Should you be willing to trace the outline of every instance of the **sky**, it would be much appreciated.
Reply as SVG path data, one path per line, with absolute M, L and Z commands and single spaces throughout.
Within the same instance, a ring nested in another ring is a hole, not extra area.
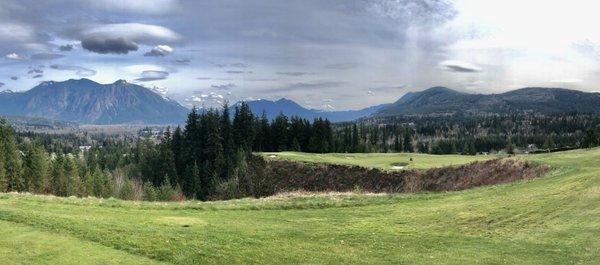
M 24 91 L 44 81 L 86 78 L 102 83 L 111 83 L 121 79 L 151 88 L 188 106 L 215 106 L 226 100 L 233 102 L 241 100 L 289 98 L 309 108 L 332 110 L 356 109 L 395 101 L 407 92 L 442 86 L 469 93 L 498 93 L 525 87 L 561 87 L 586 91 L 600 91 L 600 15 L 600 2 L 584 0 L 554 1 L 530 0 L 325 0 L 217 0 L 213 1 L 171 0 L 54 0 L 44 1 L 22 0 L 0 0 L 0 90 Z

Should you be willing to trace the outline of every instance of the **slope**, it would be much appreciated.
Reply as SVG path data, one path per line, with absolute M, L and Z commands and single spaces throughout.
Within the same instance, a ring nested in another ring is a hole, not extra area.
M 56 120 L 89 124 L 116 124 L 129 123 L 160 124 L 177 123 L 185 120 L 188 110 L 175 101 L 163 97 L 146 88 L 120 80 L 110 84 L 100 84 L 87 79 L 76 80 L 72 79 L 62 82 L 44 82 L 30 90 L 24 92 L 6 93 L 0 94 L 0 114 L 4 115 L 17 116 L 42 117 Z
M 24 226 L 54 235 L 72 237 L 144 257 L 176 264 L 240 264 L 245 263 L 284 264 L 474 264 L 597 264 L 600 260 L 600 243 L 597 239 L 600 234 L 600 164 L 600 149 L 527 156 L 521 158 L 552 165 L 554 171 L 545 177 L 530 181 L 478 188 L 459 192 L 389 195 L 349 194 L 297 195 L 278 196 L 262 199 L 248 199 L 220 202 L 146 203 L 113 200 L 83 199 L 10 194 L 0 195 L 0 220 L 5 224 Z M 7 253 L 23 248 L 23 243 L 16 240 L 14 244 L 3 245 L 0 259 L 6 258 Z M 70 255 L 65 252 L 56 252 L 51 255 Z M 57 242 L 53 248 L 61 248 Z

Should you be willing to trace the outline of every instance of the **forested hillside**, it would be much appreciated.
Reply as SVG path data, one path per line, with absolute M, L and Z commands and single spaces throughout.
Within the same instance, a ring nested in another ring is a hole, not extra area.
M 600 145 L 598 130 L 600 117 L 593 115 L 519 115 L 466 117 L 458 115 L 442 117 L 416 116 L 404 116 L 392 118 L 375 118 L 352 123 L 331 124 L 328 120 L 318 119 L 311 121 L 297 117 L 289 118 L 281 114 L 271 121 L 264 114 L 260 117 L 253 114 L 247 104 L 241 103 L 231 115 L 226 104 L 223 109 L 191 110 L 184 127 L 166 129 L 163 134 L 117 135 L 95 135 L 77 134 L 55 135 L 22 132 L 17 134 L 4 122 L 2 126 L 2 145 L 0 175 L 0 191 L 25 191 L 55 194 L 61 196 L 90 196 L 145 200 L 180 200 L 187 198 L 206 200 L 236 198 L 258 194 L 253 190 L 262 182 L 248 176 L 249 156 L 254 152 L 301 151 L 315 153 L 347 153 L 392 152 L 472 155 L 490 153 L 546 152 L 574 148 L 587 148 Z

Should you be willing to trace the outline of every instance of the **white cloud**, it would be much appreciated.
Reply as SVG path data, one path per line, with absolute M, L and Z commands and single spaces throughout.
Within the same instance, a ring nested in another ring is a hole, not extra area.
M 136 23 L 117 23 L 115 24 L 105 24 L 92 26 L 82 31 L 81 34 L 83 39 L 96 38 L 103 38 L 112 39 L 121 38 L 138 43 L 149 44 L 153 44 L 157 42 L 173 42 L 178 40 L 182 37 L 177 33 L 165 27 L 155 25 Z
M 6 59 L 15 60 L 22 60 L 26 59 L 22 56 L 18 54 L 13 52 L 13 53 L 6 54 L 5 57 Z
M 143 55 L 146 56 L 152 56 L 156 57 L 159 56 L 165 56 L 173 52 L 173 48 L 167 45 L 158 45 L 153 48 L 148 52 Z

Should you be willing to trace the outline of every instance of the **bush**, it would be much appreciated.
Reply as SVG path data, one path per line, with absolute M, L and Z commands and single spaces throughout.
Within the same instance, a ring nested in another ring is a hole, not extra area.
M 144 200 L 149 201 L 154 201 L 158 200 L 158 193 L 156 188 L 149 182 L 145 182 L 143 186 L 144 192 Z

